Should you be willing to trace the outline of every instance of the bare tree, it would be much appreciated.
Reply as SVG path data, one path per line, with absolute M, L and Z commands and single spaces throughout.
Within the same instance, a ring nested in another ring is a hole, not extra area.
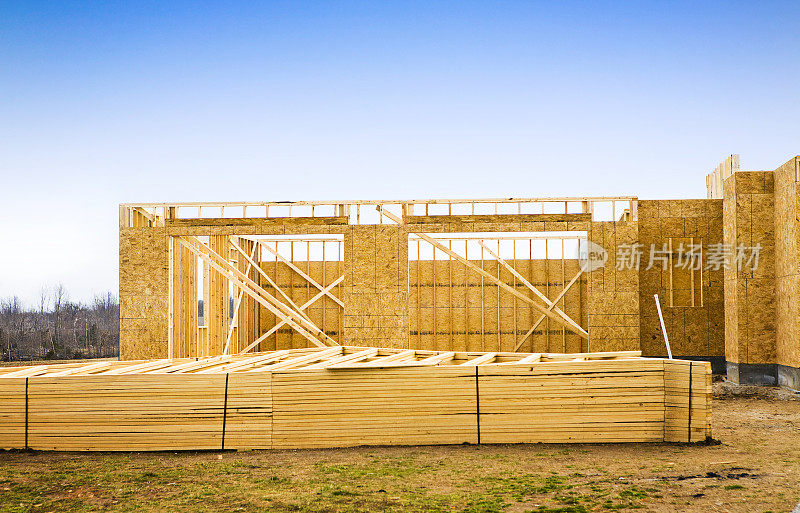
M 38 314 L 34 319 L 34 329 L 39 340 L 39 350 L 42 357 L 47 353 L 47 346 L 53 344 L 52 333 L 50 329 L 50 325 L 48 319 L 48 314 L 50 306 L 50 295 L 48 287 L 42 287 L 39 292 L 38 307 Z
M 55 354 L 60 350 L 61 344 L 59 326 L 62 319 L 62 313 L 64 306 L 67 301 L 68 297 L 66 290 L 63 284 L 59 283 L 53 290 L 53 322 L 54 326 L 53 351 Z
M 50 296 L 47 287 L 41 287 L 39 295 L 39 313 L 43 315 L 48 307 L 49 300 Z

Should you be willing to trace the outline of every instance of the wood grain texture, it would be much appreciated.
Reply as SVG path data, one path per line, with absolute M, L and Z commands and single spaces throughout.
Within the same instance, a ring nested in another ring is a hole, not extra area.
M 22 448 L 27 446 L 41 450 L 115 450 L 284 449 L 384 445 L 485 443 L 701 441 L 711 434 L 711 371 L 709 363 L 640 358 L 637 353 L 533 354 L 423 351 L 353 347 L 336 347 L 193 359 L 19 367 L 0 374 L 0 419 L 5 429 L 0 433 L 0 448 Z

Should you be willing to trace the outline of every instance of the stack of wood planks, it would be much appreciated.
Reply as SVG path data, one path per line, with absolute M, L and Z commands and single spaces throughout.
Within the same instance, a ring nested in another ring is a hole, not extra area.
M 0 447 L 51 450 L 159 450 L 338 447 L 364 445 L 567 442 L 697 442 L 711 434 L 711 370 L 706 362 L 642 358 L 638 352 L 554 354 L 496 353 L 467 353 L 338 346 L 195 358 L 0 368 Z

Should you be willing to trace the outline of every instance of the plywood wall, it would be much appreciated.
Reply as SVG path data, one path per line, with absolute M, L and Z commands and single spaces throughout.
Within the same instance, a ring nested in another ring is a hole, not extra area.
M 402 225 L 364 225 L 351 227 L 345 235 L 344 250 L 345 285 L 342 299 L 346 306 L 344 318 L 343 344 L 388 347 L 409 347 L 408 296 L 408 234 Z
M 618 221 L 616 222 L 592 222 L 589 233 L 589 240 L 595 244 L 602 246 L 608 254 L 608 259 L 603 267 L 589 273 L 588 282 L 588 326 L 589 336 L 588 351 L 596 351 L 638 350 L 640 346 L 639 321 L 639 281 L 638 272 L 634 269 L 617 269 L 615 256 L 619 247 L 624 244 L 630 245 L 637 241 L 638 223 L 634 221 Z
M 641 348 L 645 356 L 667 356 L 653 295 L 659 294 L 666 327 L 674 356 L 698 356 L 720 359 L 724 357 L 724 316 L 723 271 L 706 269 L 695 271 L 680 268 L 676 253 L 666 271 L 658 262 L 648 269 L 651 244 L 660 250 L 671 242 L 674 253 L 681 243 L 703 244 L 702 268 L 706 265 L 710 245 L 722 243 L 722 199 L 716 200 L 671 200 L 639 201 L 639 241 L 643 246 L 643 260 L 639 275 L 639 287 Z M 670 291 L 672 291 L 672 303 L 670 307 Z
M 775 228 L 774 205 L 774 176 L 772 172 L 740 172 L 734 174 L 724 182 L 724 204 L 723 209 L 724 241 L 734 249 L 741 244 L 748 246 L 761 245 L 759 267 L 755 270 L 745 268 L 737 270 L 735 264 L 724 272 L 725 286 L 724 298 L 725 304 L 726 358 L 728 362 L 747 364 L 774 364 L 776 359 L 775 346 L 776 329 L 775 302 Z
M 421 344 L 444 348 L 450 342 L 474 349 L 485 348 L 512 349 L 538 315 L 517 303 L 504 291 L 499 294 L 496 286 L 484 284 L 483 302 L 485 310 L 481 316 L 480 299 L 474 295 L 476 287 L 453 287 L 447 296 L 437 295 L 437 312 L 444 308 L 453 313 L 452 319 L 438 315 L 434 329 L 432 310 L 420 316 L 413 312 L 422 302 L 409 303 L 408 225 L 344 225 L 337 217 L 335 224 L 305 223 L 290 218 L 283 223 L 253 219 L 249 225 L 241 220 L 168 220 L 166 228 L 123 228 L 121 232 L 121 279 L 122 359 L 166 357 L 168 325 L 168 235 L 209 235 L 213 249 L 227 257 L 226 247 L 230 234 L 342 233 L 345 241 L 344 262 L 293 262 L 324 286 L 344 274 L 344 282 L 333 291 L 346 304 L 345 310 L 327 297 L 316 302 L 307 310 L 309 317 L 331 337 L 344 344 L 410 348 L 412 331 Z M 206 268 L 204 331 L 192 336 L 190 326 L 197 319 L 192 312 L 191 279 L 173 275 L 173 284 L 188 303 L 176 308 L 176 349 L 183 355 L 217 354 L 225 346 L 228 336 L 228 287 L 223 275 Z M 446 233 L 450 232 L 589 231 L 589 214 L 505 215 L 475 219 L 452 216 L 439 216 L 414 223 L 414 231 Z M 273 315 L 245 295 L 237 313 L 238 325 L 231 338 L 231 351 L 240 350 L 280 322 Z M 554 261 L 530 264 L 521 260 L 513 264 L 525 275 L 530 275 L 547 296 L 554 298 L 576 271 L 577 264 Z M 547 318 L 519 350 L 566 351 L 588 350 L 586 344 Z M 319 291 L 282 263 L 264 262 L 261 267 L 296 304 L 303 304 Z M 561 303 L 565 311 L 585 327 L 587 320 L 585 281 L 580 281 Z M 308 342 L 285 325 L 258 345 L 257 350 L 305 347 Z M 456 282 L 463 278 L 469 285 L 479 284 L 480 278 L 460 264 L 436 263 L 451 266 Z M 191 273 L 192 265 L 179 244 L 173 249 L 175 272 Z M 522 286 L 505 270 L 488 260 L 484 264 L 520 290 Z M 255 269 L 249 269 L 249 277 L 272 294 L 278 294 Z M 432 285 L 433 263 L 421 266 L 423 281 Z M 245 258 L 239 258 L 236 265 L 243 272 L 248 268 Z M 452 306 L 444 306 L 440 301 L 454 295 Z M 253 247 L 241 240 L 242 248 L 249 253 Z M 469 328 L 456 328 L 457 322 L 468 322 Z M 454 313 L 468 308 L 462 319 Z M 485 322 L 481 332 L 479 317 Z M 439 269 L 437 281 L 444 276 Z
M 776 364 L 800 368 L 800 304 L 800 228 L 798 221 L 800 202 L 800 189 L 798 182 L 800 171 L 800 157 L 795 157 L 774 171 L 775 210 L 775 244 L 776 324 Z
M 164 227 L 140 227 L 138 228 L 122 228 L 120 234 L 120 358 L 125 360 L 167 357 L 168 343 L 168 291 L 169 283 L 168 262 L 169 252 L 167 235 Z

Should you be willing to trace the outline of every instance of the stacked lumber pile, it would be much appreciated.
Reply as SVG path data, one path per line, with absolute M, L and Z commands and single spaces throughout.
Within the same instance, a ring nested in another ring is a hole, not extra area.
M 51 450 L 159 450 L 340 447 L 362 445 L 402 445 L 480 443 L 701 441 L 711 434 L 711 371 L 708 363 L 642 358 L 635 352 L 559 354 L 465 353 L 348 347 L 298 349 L 194 359 L 33 366 L 1 369 L 0 377 L 0 447 Z

